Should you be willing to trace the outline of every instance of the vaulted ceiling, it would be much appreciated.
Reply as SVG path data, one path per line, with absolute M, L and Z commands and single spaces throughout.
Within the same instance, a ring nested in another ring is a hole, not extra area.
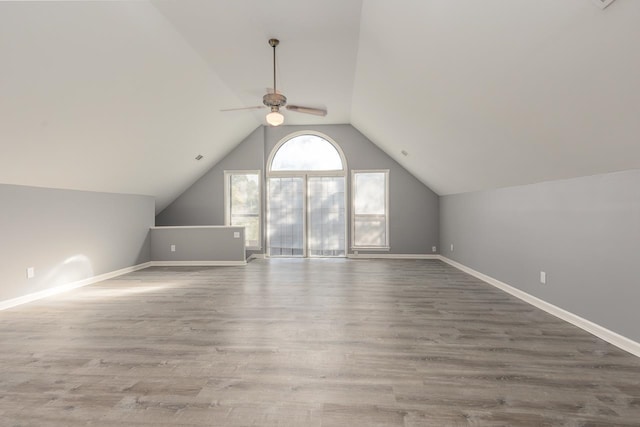
M 640 168 L 640 49 L 640 0 L 618 0 L 604 10 L 594 4 L 599 0 L 328 0 L 318 1 L 296 0 L 160 0 L 111 2 L 0 2 L 0 183 L 153 195 L 160 211 L 263 121 L 265 111 L 224 112 L 220 109 L 258 105 L 272 81 L 270 37 L 278 37 L 278 87 L 293 104 L 327 107 L 330 113 L 324 118 L 285 111 L 287 124 L 351 123 L 438 194 L 450 194 L 628 169 Z

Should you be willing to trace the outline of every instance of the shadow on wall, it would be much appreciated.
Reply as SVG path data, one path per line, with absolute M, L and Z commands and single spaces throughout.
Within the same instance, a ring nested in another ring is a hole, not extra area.
M 142 264 L 151 261 L 151 230 L 147 230 L 147 234 L 146 234 L 145 238 L 140 247 L 137 255 L 135 264 Z

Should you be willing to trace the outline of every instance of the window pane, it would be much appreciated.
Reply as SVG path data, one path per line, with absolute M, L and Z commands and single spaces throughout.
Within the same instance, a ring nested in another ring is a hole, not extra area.
M 260 233 L 260 181 L 259 174 L 255 173 L 229 173 L 229 200 L 225 201 L 228 203 L 228 226 L 245 226 L 245 245 L 248 247 L 259 247 L 261 242 Z
M 353 247 L 384 248 L 388 247 L 388 200 L 387 189 L 388 171 L 374 172 L 361 171 L 353 173 L 353 203 L 354 207 L 353 222 Z
M 278 150 L 272 161 L 271 170 L 276 171 L 317 170 L 343 170 L 342 160 L 336 148 L 328 141 L 316 135 L 302 135 L 293 138 L 283 144 Z
M 303 179 L 298 177 L 290 178 L 269 178 L 269 213 L 268 217 L 269 251 L 269 256 L 303 256 L 303 234 L 304 214 Z
M 345 208 L 344 203 L 345 177 L 309 177 L 308 183 L 309 211 L 309 238 L 308 247 L 310 256 L 345 256 Z
M 385 173 L 357 173 L 355 176 L 355 199 L 354 204 L 355 214 L 369 214 L 384 215 L 386 202 L 385 197 L 386 186 L 385 183 Z
M 356 246 L 386 246 L 386 222 L 384 216 L 356 216 L 354 225 L 355 243 Z
M 260 209 L 259 190 L 259 178 L 257 174 L 233 174 L 231 177 L 231 209 L 232 215 L 241 214 L 259 214 Z

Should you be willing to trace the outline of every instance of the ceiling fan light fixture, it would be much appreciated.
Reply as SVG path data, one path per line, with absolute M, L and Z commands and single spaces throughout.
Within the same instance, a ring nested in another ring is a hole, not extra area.
M 271 112 L 266 115 L 266 120 L 269 125 L 274 126 L 278 126 L 284 123 L 284 117 L 279 111 L 282 107 L 291 111 L 325 117 L 328 114 L 326 108 L 318 108 L 287 104 L 287 99 L 282 93 L 278 92 L 276 85 L 277 81 L 276 56 L 276 48 L 279 44 L 279 39 L 270 39 L 269 44 L 273 49 L 273 89 L 268 89 L 268 93 L 263 96 L 263 105 L 271 109 Z M 247 107 L 226 109 L 220 111 L 251 110 L 265 107 L 262 106 Z
M 269 125 L 274 126 L 278 126 L 284 123 L 284 117 L 280 112 L 276 110 L 277 111 L 272 111 L 266 115 L 266 120 Z

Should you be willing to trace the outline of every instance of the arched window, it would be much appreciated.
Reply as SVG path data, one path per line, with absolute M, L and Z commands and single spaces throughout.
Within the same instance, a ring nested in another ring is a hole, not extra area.
M 343 159 L 343 154 L 338 150 L 334 144 L 321 136 L 314 134 L 305 133 L 294 136 L 289 139 L 282 142 L 274 150 L 273 156 L 269 166 L 270 171 L 276 172 L 297 171 L 341 171 L 345 170 L 345 165 Z
M 281 140 L 271 151 L 267 164 L 267 252 L 269 256 L 281 256 L 342 257 L 346 255 L 347 242 L 346 195 L 346 184 L 347 162 L 339 145 L 328 136 L 312 131 L 302 131 L 289 135 Z

